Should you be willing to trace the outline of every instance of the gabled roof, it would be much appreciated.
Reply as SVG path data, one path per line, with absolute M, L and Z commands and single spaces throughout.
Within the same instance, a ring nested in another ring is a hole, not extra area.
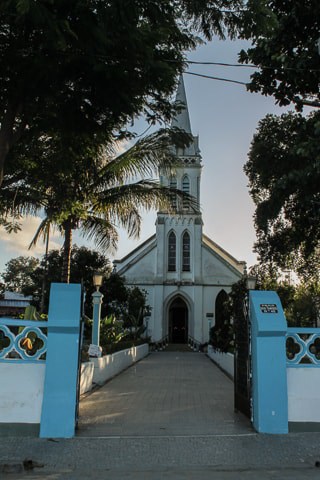
M 124 257 L 119 260 L 114 260 L 113 263 L 115 268 L 117 269 L 119 264 L 121 264 L 121 268 L 117 271 L 120 275 L 124 274 L 126 270 L 136 263 L 150 251 L 154 248 L 156 248 L 156 234 L 154 234 L 137 247 Z
M 156 235 L 154 234 L 124 257 L 122 259 L 113 261 L 115 267 L 121 264 L 121 266 L 117 273 L 124 275 L 129 268 L 135 264 L 152 250 L 157 247 Z M 245 262 L 236 260 L 235 258 L 207 236 L 203 234 L 202 237 L 202 245 L 206 248 L 218 258 L 226 265 L 238 274 L 242 275 L 244 272 Z
M 203 233 L 202 237 L 202 241 L 204 245 L 205 246 L 215 253 L 218 257 L 222 258 L 225 262 L 231 266 L 240 273 L 243 274 L 244 272 L 245 267 L 246 263 L 245 261 L 239 261 L 236 259 L 230 254 L 215 242 Z

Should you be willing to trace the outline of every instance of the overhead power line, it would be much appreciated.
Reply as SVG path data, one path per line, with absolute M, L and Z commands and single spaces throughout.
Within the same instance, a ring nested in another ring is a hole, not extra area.
M 191 75 L 205 78 L 210 79 L 227 82 L 246 86 L 248 84 L 245 82 L 240 82 L 242 81 L 235 80 L 219 77 L 212 76 L 201 74 L 200 74 L 193 72 L 186 71 L 185 74 L 187 74 Z
M 204 61 L 206 62 L 196 61 L 186 61 L 187 64 L 204 65 L 210 65 L 228 67 L 253 68 L 258 69 L 285 70 L 294 71 L 320 72 L 320 69 L 302 68 L 288 67 L 280 66 L 267 66 L 251 64 L 235 64 L 219 62 L 212 62 Z
M 215 62 L 203 61 L 205 62 L 197 61 L 187 61 L 185 62 L 189 64 L 202 65 L 211 65 L 220 66 L 233 67 L 252 68 L 261 68 L 253 64 L 235 64 L 219 62 Z

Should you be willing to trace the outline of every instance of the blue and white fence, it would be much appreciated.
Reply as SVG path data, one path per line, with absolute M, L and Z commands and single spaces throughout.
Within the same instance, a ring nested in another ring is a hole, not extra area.
M 0 318 L 0 376 L 1 380 L 0 399 L 0 434 L 4 435 L 19 432 L 27 434 L 39 434 L 43 437 L 70 437 L 74 435 L 77 385 L 79 342 L 81 285 L 67 284 L 52 284 L 51 289 L 48 322 L 31 321 Z
M 290 431 L 320 431 L 320 328 L 289 328 L 287 324 L 279 297 L 275 292 L 259 291 L 250 291 L 250 318 L 252 342 L 251 352 L 252 356 L 252 403 L 253 425 L 258 432 L 267 433 L 286 433 Z M 234 373 L 233 355 L 217 352 L 209 345 L 208 356 L 215 362 L 233 379 Z
M 290 431 L 320 430 L 320 415 L 319 410 L 320 388 L 320 329 L 308 328 L 288 328 L 280 300 L 276 292 L 258 291 L 250 291 L 250 317 L 252 337 L 252 388 L 253 410 L 253 424 L 257 431 L 265 433 L 286 433 Z
M 288 328 L 286 339 L 287 365 L 288 408 L 288 418 L 290 430 L 309 429 L 320 429 L 320 411 L 319 407 L 320 393 L 320 328 Z
M 23 428 L 27 432 L 31 432 L 33 426 L 40 424 L 41 412 L 43 395 L 47 346 L 47 336 L 48 322 L 40 322 L 0 318 L 0 376 L 1 380 L 0 399 L 0 425 L 2 431 L 10 431 L 7 427 L 19 424 L 26 425 L 31 428 Z M 29 348 L 32 342 L 33 348 Z

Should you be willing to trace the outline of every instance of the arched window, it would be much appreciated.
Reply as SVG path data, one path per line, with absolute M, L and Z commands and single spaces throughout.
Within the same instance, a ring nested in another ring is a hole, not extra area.
M 231 327 L 231 317 L 230 310 L 228 306 L 229 297 L 225 290 L 221 290 L 216 298 L 215 307 L 215 323 L 214 327 L 210 330 L 210 341 L 214 347 L 222 352 L 228 352 L 233 340 L 233 330 Z
M 190 194 L 190 183 L 188 175 L 184 175 L 182 181 L 182 190 L 185 194 L 186 193 Z M 184 200 L 183 203 L 183 207 L 184 209 L 188 208 L 188 202 Z
M 169 187 L 173 189 L 177 189 L 177 182 L 176 177 L 172 177 L 170 178 Z M 178 208 L 177 207 L 177 199 L 175 194 L 171 194 L 171 207 L 174 209 Z
M 182 244 L 182 270 L 185 271 L 190 271 L 190 237 L 189 233 L 185 232 L 183 235 Z
M 168 241 L 168 271 L 176 271 L 176 236 L 173 231 L 169 234 Z

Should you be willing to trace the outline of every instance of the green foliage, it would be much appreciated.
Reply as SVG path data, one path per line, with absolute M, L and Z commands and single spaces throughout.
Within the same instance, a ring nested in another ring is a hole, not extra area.
M 306 273 L 309 263 L 312 271 L 320 239 L 320 194 L 319 190 L 320 178 L 320 113 L 316 112 L 305 118 L 301 115 L 285 114 L 280 117 L 269 115 L 259 122 L 258 132 L 254 136 L 249 154 L 249 159 L 245 166 L 245 171 L 249 179 L 250 193 L 256 205 L 255 222 L 258 240 L 255 247 L 262 262 L 272 262 L 283 268 L 289 268 Z
M 283 273 L 273 264 L 262 264 L 253 266 L 250 270 L 250 274 L 257 276 L 257 290 L 271 290 L 276 291 L 279 296 L 289 326 L 304 327 L 315 327 L 320 313 L 320 282 L 309 277 L 309 281 L 303 281 L 297 284 L 293 284 L 286 278 L 283 279 Z
M 118 319 L 113 315 L 101 319 L 100 326 L 100 344 L 105 348 L 111 345 L 116 344 L 122 340 L 126 336 L 126 332 L 124 330 L 123 326 L 123 322 Z
M 140 114 L 144 115 L 149 122 L 154 122 L 159 118 L 167 121 L 173 112 L 169 97 L 175 89 L 177 75 L 183 70 L 186 50 L 193 49 L 201 41 L 199 34 L 211 39 L 213 33 L 223 37 L 225 29 L 234 34 L 237 13 L 224 10 L 225 3 L 217 0 L 181 1 L 163 0 L 159 2 L 148 0 L 107 1 L 59 0 L 1 0 L 0 8 L 0 186 L 4 165 L 14 161 L 8 155 L 14 145 L 20 142 L 28 149 L 28 145 L 21 137 L 28 130 L 35 139 L 50 135 L 53 131 L 103 136 L 105 140 L 115 136 L 128 136 L 126 126 L 131 119 Z M 229 0 L 226 5 L 231 9 L 241 5 L 241 0 Z M 68 156 L 64 162 L 70 163 Z
M 133 287 L 129 289 L 128 298 L 128 314 L 131 320 L 129 318 L 129 324 L 133 324 L 131 323 L 134 322 L 133 326 L 138 327 L 143 324 L 143 318 L 144 308 L 146 304 L 146 293 L 137 287 Z
M 253 92 L 260 92 L 265 95 L 272 95 L 280 105 L 287 105 L 293 101 L 296 105 L 297 109 L 301 109 L 304 104 L 313 104 L 320 107 L 319 78 L 319 71 L 320 59 L 317 46 L 320 29 L 320 5 L 318 0 L 310 0 L 303 2 L 296 0 L 287 1 L 279 0 L 268 1 L 252 0 L 247 3 L 247 10 L 243 16 L 242 37 L 249 39 L 253 45 L 246 51 L 241 51 L 239 56 L 240 62 L 256 65 L 259 69 L 252 76 L 248 89 Z
M 39 265 L 39 260 L 33 257 L 19 256 L 8 261 L 5 265 L 5 269 L 1 276 L 5 283 L 6 290 L 13 291 L 21 292 L 26 294 L 33 284 L 33 276 L 35 269 L 37 269 Z
M 315 284 L 307 285 L 302 283 L 296 287 L 293 297 L 292 302 L 288 304 L 285 310 L 286 317 L 289 326 L 306 327 L 316 327 L 319 319 L 320 321 L 320 284 Z
M 180 131 L 161 130 L 141 139 L 125 152 L 116 157 L 112 143 L 107 147 L 86 136 L 55 135 L 49 138 L 43 137 L 34 141 L 27 155 L 24 150 L 17 154 L 18 160 L 14 174 L 6 176 L 0 194 L 0 198 L 3 210 L 8 214 L 19 216 L 27 213 L 42 215 L 44 210 L 45 216 L 38 229 L 31 244 L 35 245 L 39 238 L 47 235 L 51 225 L 56 225 L 64 236 L 64 257 L 61 280 L 68 283 L 70 276 L 70 265 L 73 230 L 79 229 L 84 237 L 95 242 L 98 248 L 115 250 L 118 239 L 117 227 L 124 227 L 130 236 L 136 237 L 140 234 L 142 208 L 146 210 L 170 207 L 170 199 L 171 189 L 144 177 L 155 173 L 160 168 L 167 170 L 173 166 L 174 157 L 168 148 L 177 140 L 189 141 Z M 200 209 L 195 199 L 179 190 L 174 190 L 177 197 L 183 199 L 194 209 Z
M 216 300 L 216 306 L 215 325 L 210 329 L 209 336 L 209 343 L 217 350 L 223 352 L 227 352 L 232 350 L 233 346 L 233 327 L 231 323 L 231 301 L 230 297 L 226 292 L 222 291 L 219 294 Z
M 10 260 L 7 264 L 7 269 L 2 275 L 6 282 L 9 281 L 9 285 L 16 285 L 16 289 L 26 295 L 32 295 L 38 299 L 35 302 L 38 309 L 41 298 L 43 287 L 44 289 L 44 311 L 47 312 L 49 300 L 50 284 L 53 282 L 60 282 L 63 257 L 62 252 L 57 250 L 52 250 L 40 261 L 32 257 L 19 257 Z M 75 245 L 73 249 L 71 261 L 71 283 L 83 283 L 84 287 L 87 292 L 85 307 L 86 312 L 91 314 L 92 310 L 91 298 L 94 288 L 92 283 L 93 273 L 98 270 L 107 276 L 110 271 L 110 264 L 108 259 L 100 253 L 85 247 L 78 247 Z

